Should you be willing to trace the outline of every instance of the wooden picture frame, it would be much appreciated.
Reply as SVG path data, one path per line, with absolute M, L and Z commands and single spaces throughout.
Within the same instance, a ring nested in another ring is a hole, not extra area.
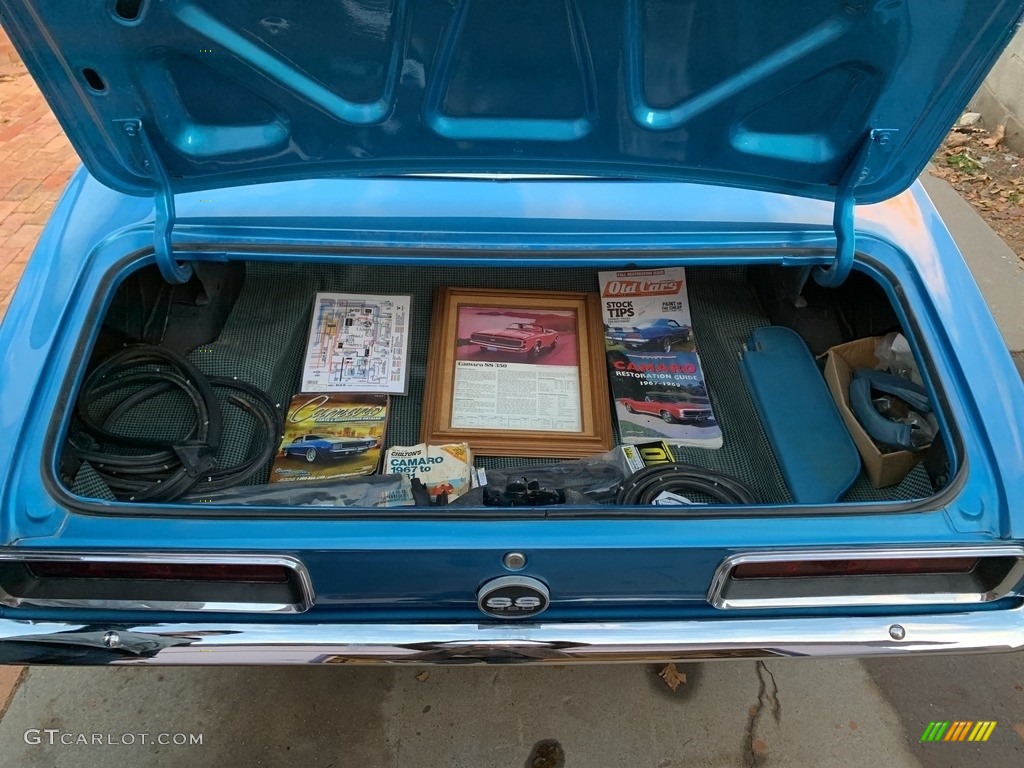
M 420 441 L 429 443 L 468 442 L 477 456 L 580 458 L 612 449 L 613 433 L 600 305 L 597 294 L 578 292 L 534 291 L 448 287 L 435 290 L 422 415 Z M 576 406 L 573 405 L 573 367 L 576 381 Z

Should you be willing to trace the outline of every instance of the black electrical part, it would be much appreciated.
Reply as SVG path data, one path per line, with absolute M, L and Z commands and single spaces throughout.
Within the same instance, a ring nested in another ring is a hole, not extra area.
M 483 502 L 485 506 L 509 507 L 530 506 L 545 506 L 562 504 L 566 503 L 566 495 L 564 489 L 552 489 L 542 488 L 538 481 L 525 478 L 519 478 L 508 481 L 504 490 L 489 487 L 484 489 Z
M 620 505 L 651 505 L 660 494 L 666 492 L 684 496 L 695 493 L 710 497 L 723 504 L 739 505 L 756 504 L 757 500 L 754 491 L 739 480 L 726 474 L 683 463 L 668 463 L 649 466 L 633 474 L 622 486 L 615 501 Z

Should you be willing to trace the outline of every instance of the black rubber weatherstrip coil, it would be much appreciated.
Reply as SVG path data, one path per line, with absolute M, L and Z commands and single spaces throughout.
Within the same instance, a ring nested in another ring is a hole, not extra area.
M 140 344 L 127 346 L 102 361 L 87 377 L 78 399 L 76 413 L 84 430 L 91 436 L 93 444 L 84 446 L 72 440 L 72 448 L 80 459 L 89 462 L 119 499 L 134 501 L 171 501 L 236 486 L 250 479 L 273 457 L 283 429 L 281 412 L 267 394 L 247 382 L 225 377 L 208 377 L 184 357 L 163 347 Z M 133 409 L 171 391 L 181 392 L 191 409 L 191 425 L 183 437 L 173 439 L 133 436 L 115 431 L 112 426 Z M 223 431 L 222 409 L 215 390 L 231 390 L 225 402 L 246 412 L 262 429 L 263 439 L 254 455 L 230 466 L 219 466 L 216 457 Z M 101 403 L 109 408 L 102 416 L 95 415 Z
M 615 503 L 622 505 L 651 505 L 663 492 L 684 496 L 696 493 L 710 497 L 723 504 L 738 505 L 756 504 L 757 500 L 752 490 L 741 481 L 726 474 L 687 464 L 672 463 L 649 466 L 636 472 L 621 487 Z

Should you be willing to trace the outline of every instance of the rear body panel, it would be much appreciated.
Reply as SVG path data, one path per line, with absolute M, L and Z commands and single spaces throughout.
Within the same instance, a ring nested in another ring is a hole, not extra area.
M 868 504 L 744 509 L 739 516 L 689 519 L 595 508 L 582 515 L 568 510 L 516 509 L 485 517 L 395 513 L 392 517 L 280 510 L 264 519 L 208 506 L 183 519 L 173 507 L 141 507 L 103 515 L 103 503 L 72 504 L 50 483 L 55 429 L 103 313 L 103 302 L 121 275 L 152 259 L 152 208 L 142 201 L 114 193 L 79 172 L 53 216 L 0 330 L 4 386 L 0 464 L 4 469 L 0 534 L 7 551 L 254 553 L 294 556 L 307 568 L 316 595 L 313 607 L 299 616 L 252 616 L 244 620 L 292 627 L 315 625 L 326 648 L 349 642 L 331 629 L 354 623 L 463 622 L 467 633 L 480 622 L 475 593 L 483 582 L 506 573 L 501 558 L 510 550 L 527 554 L 523 574 L 540 579 L 552 589 L 548 622 L 735 622 L 745 612 L 716 610 L 706 600 L 713 575 L 723 559 L 737 553 L 793 549 L 1003 545 L 1024 539 L 1024 389 L 966 266 L 920 186 L 888 202 L 858 209 L 860 266 L 886 285 L 904 326 L 926 347 L 927 376 L 942 383 L 946 410 L 959 428 L 958 475 L 937 499 L 883 507 Z M 328 259 L 410 264 L 520 266 L 537 262 L 592 267 L 634 264 L 826 263 L 836 238 L 827 226 L 832 206 L 788 197 L 661 183 L 445 180 L 298 182 L 180 196 L 177 241 L 199 258 L 291 261 L 296 268 Z M 213 629 L 241 620 L 238 615 L 1 607 L 6 635 L 20 635 L 24 620 L 115 627 L 189 620 Z M 782 610 L 787 617 L 875 617 L 864 638 L 885 632 L 888 618 L 928 614 L 928 607 Z M 1019 627 L 1013 595 L 973 610 Z M 779 631 L 763 613 L 744 619 L 750 646 L 760 647 L 757 627 Z M 987 647 L 979 635 L 968 642 L 934 645 L 947 651 Z M 719 638 L 710 642 L 686 651 L 712 658 Z M 945 621 L 931 609 L 939 634 Z M 507 639 L 530 633 L 510 628 Z M 660 654 L 640 642 L 650 658 Z

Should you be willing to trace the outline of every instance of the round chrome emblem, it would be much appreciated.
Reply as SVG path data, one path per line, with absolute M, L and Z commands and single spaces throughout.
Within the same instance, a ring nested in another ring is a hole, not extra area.
M 483 584 L 477 594 L 478 606 L 483 613 L 499 619 L 521 619 L 533 617 L 544 611 L 549 606 L 549 593 L 547 587 L 537 579 L 525 576 L 510 575 L 494 579 Z

